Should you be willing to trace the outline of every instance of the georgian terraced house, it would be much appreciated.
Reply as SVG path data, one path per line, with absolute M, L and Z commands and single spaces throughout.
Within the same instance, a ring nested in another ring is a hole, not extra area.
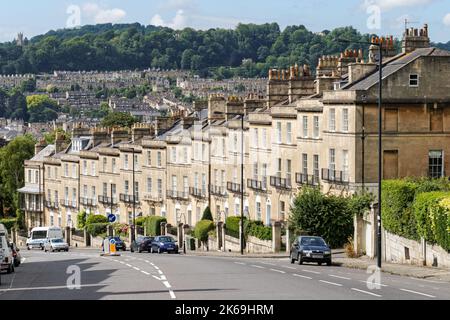
M 373 190 L 377 185 L 377 96 L 378 84 L 376 47 L 372 46 L 365 61 L 363 51 L 347 51 L 338 56 L 325 56 L 320 59 L 314 76 L 309 66 L 293 66 L 288 70 L 270 70 L 267 86 L 267 99 L 251 94 L 245 99 L 236 97 L 210 96 L 207 108 L 200 107 L 187 117 L 161 118 L 150 125 L 137 125 L 130 130 L 75 127 L 71 143 L 66 146 L 59 136 L 54 145 L 36 144 L 36 156 L 25 163 L 26 186 L 19 190 L 28 227 L 43 225 L 75 226 L 77 213 L 83 210 L 90 214 L 115 214 L 119 222 L 131 224 L 133 212 L 138 216 L 157 215 L 166 216 L 170 224 L 183 223 L 195 226 L 206 207 L 210 205 L 215 221 L 224 221 L 227 216 L 240 214 L 242 208 L 248 217 L 269 224 L 287 219 L 292 201 L 299 189 L 306 185 L 319 186 L 323 192 L 350 194 L 364 189 Z M 405 29 L 400 54 L 395 51 L 392 37 L 383 39 L 383 178 L 393 178 L 411 176 L 445 177 L 450 164 L 450 109 L 450 52 L 431 47 L 427 24 L 421 29 Z M 241 175 L 241 158 L 244 159 L 244 184 Z

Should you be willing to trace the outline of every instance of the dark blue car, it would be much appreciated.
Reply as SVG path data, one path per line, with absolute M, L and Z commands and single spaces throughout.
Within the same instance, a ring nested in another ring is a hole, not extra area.
M 161 253 L 166 252 L 170 254 L 171 253 L 179 253 L 179 248 L 175 241 L 171 237 L 167 236 L 156 236 L 152 242 L 150 251 L 152 253 L 156 252 Z
M 304 262 L 315 262 L 321 265 L 325 262 L 328 266 L 332 266 L 332 255 L 330 247 L 326 243 L 323 238 L 319 237 L 307 236 L 301 236 L 297 237 L 292 245 L 290 252 L 290 257 L 291 263 L 295 263 L 296 260 L 300 266 Z

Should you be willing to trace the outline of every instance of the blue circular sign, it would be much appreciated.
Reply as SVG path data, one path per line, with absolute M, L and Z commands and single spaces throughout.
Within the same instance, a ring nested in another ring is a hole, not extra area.
M 116 244 L 116 241 L 113 239 L 111 239 L 110 242 L 110 244 Z
M 108 214 L 108 221 L 112 223 L 116 221 L 116 216 L 114 214 L 110 214 L 109 216 Z

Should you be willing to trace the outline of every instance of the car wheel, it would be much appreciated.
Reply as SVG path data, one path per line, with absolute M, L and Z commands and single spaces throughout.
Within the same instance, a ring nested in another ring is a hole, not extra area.
M 31 250 L 29 245 L 28 247 L 27 245 L 27 250 Z
M 303 265 L 303 262 L 301 254 L 298 254 L 297 260 L 299 265 Z
M 322 262 L 318 262 L 318 265 L 321 266 L 322 266 Z
M 295 259 L 293 257 L 293 253 L 291 252 L 290 256 L 291 264 L 294 264 L 295 263 Z
M 332 266 L 332 261 L 330 260 L 332 259 L 328 260 L 326 264 L 328 265 L 326 266 Z

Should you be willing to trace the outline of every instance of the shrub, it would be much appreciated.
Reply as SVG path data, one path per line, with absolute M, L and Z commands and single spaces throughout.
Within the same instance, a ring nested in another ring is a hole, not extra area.
M 80 212 L 79 212 L 77 216 L 77 229 L 81 230 L 85 228 L 86 224 L 86 211 L 84 210 Z
M 382 215 L 383 227 L 389 232 L 411 239 L 418 240 L 419 238 L 416 228 L 416 223 L 414 213 L 412 207 L 416 193 L 418 189 L 418 185 L 416 182 L 409 180 L 389 180 L 387 181 L 383 181 L 382 198 Z
M 210 209 L 209 207 L 210 206 L 206 207 L 203 213 L 202 219 L 200 220 L 207 220 L 212 221 L 214 220 Z
M 147 235 L 152 236 L 157 236 L 161 235 L 161 230 L 160 226 L 161 222 L 167 222 L 166 218 L 159 216 L 149 216 L 151 217 L 147 217 L 145 226 L 147 231 Z
M 294 201 L 294 205 L 291 209 L 291 213 L 290 222 L 293 227 L 307 232 L 311 235 L 323 237 L 328 244 L 333 248 L 342 247 L 353 233 L 353 214 L 350 204 L 350 198 L 346 198 L 341 196 L 325 195 L 319 190 L 315 188 L 303 188 Z
M 114 223 L 112 226 L 114 229 L 115 235 L 117 235 L 123 237 L 127 237 L 130 226 L 127 224 Z
M 136 221 L 136 226 L 141 226 L 141 227 L 145 226 L 146 221 L 147 217 L 138 217 L 137 219 L 136 217 L 135 223 Z
M 7 228 L 5 229 L 10 230 L 14 227 L 15 227 L 18 221 L 18 218 L 6 218 L 4 219 L 0 219 L 0 224 L 2 224 Z
M 353 238 L 350 237 L 348 240 L 348 241 L 344 246 L 344 250 L 345 252 L 347 257 L 352 258 L 357 258 L 358 256 L 354 248 L 354 245 Z
M 240 238 L 239 237 L 240 232 L 239 225 L 241 218 L 238 216 L 231 216 L 226 219 L 226 234 L 236 238 Z M 245 218 L 244 216 L 244 228 L 245 226 L 246 216 Z
M 261 240 L 272 240 L 272 228 L 267 226 L 266 225 L 265 227 L 261 221 L 246 221 L 244 225 L 245 225 L 245 235 L 248 236 L 253 236 Z
M 89 215 L 89 216 L 86 220 L 86 226 L 90 225 L 91 224 L 104 223 L 108 223 L 109 222 L 107 217 L 102 215 Z
M 208 233 L 215 228 L 214 226 L 214 222 L 210 220 L 200 220 L 196 225 L 194 233 L 196 238 L 203 242 L 207 242 L 208 238 Z
M 106 233 L 107 229 L 108 223 L 94 223 L 90 224 L 87 224 L 86 229 L 88 233 L 94 237 L 96 237 L 102 234 Z

